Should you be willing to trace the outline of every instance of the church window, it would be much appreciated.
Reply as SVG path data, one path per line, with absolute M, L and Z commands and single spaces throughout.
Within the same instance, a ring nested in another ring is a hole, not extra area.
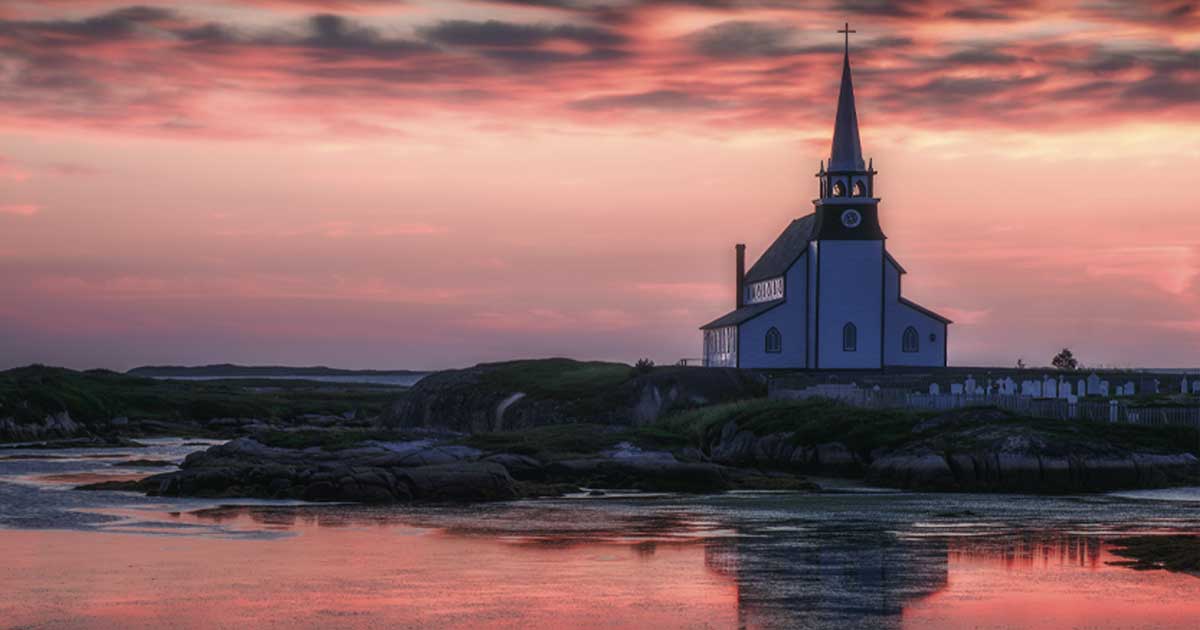
M 845 186 L 842 181 L 838 181 L 833 184 L 833 197 L 844 197 L 846 193 Z
M 903 352 L 915 353 L 919 351 L 919 336 L 917 331 L 914 327 L 909 326 L 904 331 L 902 339 L 902 348 Z
M 857 348 L 857 328 L 853 323 L 847 322 L 843 329 L 843 351 L 848 352 L 854 352 Z
M 866 191 L 864 183 L 861 181 L 856 181 L 853 186 L 852 197 L 866 197 Z
M 765 351 L 768 353 L 780 353 L 782 350 L 782 341 L 781 334 L 774 326 L 767 331 L 765 338 Z

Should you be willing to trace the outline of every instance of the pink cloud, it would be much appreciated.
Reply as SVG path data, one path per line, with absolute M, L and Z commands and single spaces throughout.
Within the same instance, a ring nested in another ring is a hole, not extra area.
M 0 214 L 4 214 L 29 217 L 37 214 L 41 211 L 41 207 L 35 204 L 11 204 L 9 205 L 0 205 Z

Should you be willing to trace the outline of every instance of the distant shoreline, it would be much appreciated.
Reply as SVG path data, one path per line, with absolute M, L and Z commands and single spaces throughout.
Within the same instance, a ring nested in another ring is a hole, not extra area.
M 233 364 L 218 364 L 201 366 L 142 366 L 127 371 L 129 375 L 159 379 L 203 381 L 234 379 L 305 380 L 332 383 L 355 384 L 370 384 L 400 386 L 411 386 L 432 372 L 411 370 L 355 370 L 332 368 L 322 366 L 300 367 L 274 366 L 245 366 Z
M 180 366 L 174 365 L 152 366 L 141 366 L 128 370 L 127 374 L 141 376 L 168 377 L 207 377 L 216 378 L 227 377 L 312 376 L 396 376 L 429 374 L 431 370 L 381 370 L 365 369 L 361 370 L 334 368 L 323 366 L 294 367 L 290 366 L 251 366 L 232 364 L 211 364 L 200 366 Z

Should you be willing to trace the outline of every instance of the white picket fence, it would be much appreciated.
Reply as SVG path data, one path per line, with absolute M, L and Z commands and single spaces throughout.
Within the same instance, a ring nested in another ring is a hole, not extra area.
M 1200 427 L 1200 407 L 1146 407 L 1132 406 L 1128 401 L 1111 399 L 1106 401 L 1035 398 L 1019 395 L 997 394 L 925 394 L 896 389 L 862 389 L 852 385 L 819 385 L 801 389 L 771 388 L 770 398 L 798 400 L 813 398 L 833 399 L 853 406 L 875 409 L 907 409 L 945 411 L 969 407 L 992 406 L 1027 416 L 1057 419 L 1079 419 L 1092 421 L 1144 425 L 1180 425 Z

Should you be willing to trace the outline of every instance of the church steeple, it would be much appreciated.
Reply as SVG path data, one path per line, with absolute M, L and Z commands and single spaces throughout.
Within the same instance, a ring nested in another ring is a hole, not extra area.
M 828 201 L 843 198 L 874 198 L 873 177 L 876 173 L 871 163 L 864 161 L 861 145 L 849 55 L 848 40 L 849 34 L 856 32 L 847 25 L 838 32 L 846 35 L 841 81 L 830 157 L 827 164 L 823 162 L 817 176 L 820 182 L 820 199 Z
M 829 166 L 830 170 L 861 171 L 865 169 L 860 140 L 848 51 L 848 35 L 855 31 L 848 29 L 848 23 L 842 32 L 846 34 L 846 44 L 838 104 Z
M 817 176 L 820 183 L 820 197 L 816 199 L 817 219 L 816 240 L 881 240 L 885 238 L 879 225 L 877 204 L 880 200 L 874 196 L 874 177 L 876 173 L 872 162 L 864 162 L 859 132 L 848 46 L 848 34 L 856 32 L 847 25 L 838 32 L 846 35 L 841 81 L 830 157 L 827 164 L 823 162 Z

